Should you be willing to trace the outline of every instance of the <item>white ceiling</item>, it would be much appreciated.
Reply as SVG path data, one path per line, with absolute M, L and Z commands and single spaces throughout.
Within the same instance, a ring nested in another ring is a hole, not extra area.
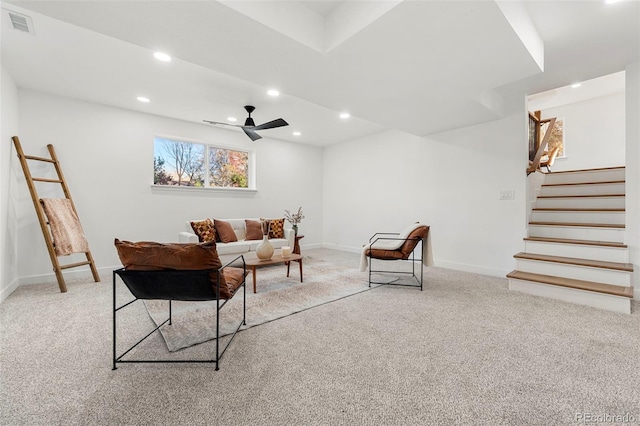
M 336 8 L 346 1 L 343 0 L 339 1 L 335 0 L 311 0 L 299 2 L 306 7 L 312 10 L 322 16 L 325 17 L 329 15 L 336 10 Z
M 549 1 L 509 2 L 509 7 L 519 6 L 528 28 L 506 18 L 500 2 L 484 1 L 228 1 L 4 1 L 3 7 L 32 17 L 36 35 L 20 33 L 2 21 L 2 63 L 20 87 L 201 123 L 203 119 L 223 121 L 230 115 L 244 119 L 243 105 L 255 104 L 254 120 L 259 124 L 282 116 L 291 126 L 261 132 L 267 137 L 325 146 L 394 128 L 420 136 L 495 119 L 509 113 L 510 102 L 530 94 L 623 70 L 625 65 L 640 60 L 640 3 L 632 0 L 607 6 L 601 1 Z M 532 29 L 544 44 L 544 73 L 522 37 L 524 29 Z M 171 63 L 160 63 L 151 56 L 155 50 L 165 51 L 175 58 Z M 270 99 L 265 92 L 272 87 L 281 90 L 282 96 Z M 141 95 L 151 98 L 151 104 L 141 104 L 134 99 Z M 349 111 L 353 117 L 345 121 L 338 118 L 340 111 Z M 295 129 L 303 134 L 298 137 L 291 135 Z
M 533 94 L 528 97 L 528 106 L 530 111 L 535 111 L 549 109 L 618 93 L 623 93 L 625 89 L 625 72 L 616 73 L 581 82 L 575 85 L 569 85 Z

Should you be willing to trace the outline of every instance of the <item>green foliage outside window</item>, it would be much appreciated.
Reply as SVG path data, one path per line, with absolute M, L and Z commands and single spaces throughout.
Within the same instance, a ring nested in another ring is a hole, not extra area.
M 248 187 L 248 152 L 236 151 L 211 147 L 209 151 L 209 182 L 210 186 L 230 187 L 240 187 L 244 188 Z

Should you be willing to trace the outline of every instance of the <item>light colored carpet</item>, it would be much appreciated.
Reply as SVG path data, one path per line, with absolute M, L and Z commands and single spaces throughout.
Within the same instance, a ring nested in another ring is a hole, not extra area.
M 68 282 L 69 293 L 60 294 L 55 283 L 20 287 L 0 305 L 0 425 L 499 425 L 575 425 L 578 412 L 599 415 L 630 414 L 640 418 L 640 311 L 637 303 L 629 316 L 507 291 L 507 279 L 430 267 L 425 269 L 426 290 L 382 286 L 239 332 L 215 372 L 213 365 L 127 364 L 111 371 L 111 292 L 110 275 L 102 283 Z M 136 337 L 153 327 L 144 306 L 136 301 L 122 316 L 122 328 Z M 303 253 L 358 270 L 359 255 L 321 249 Z M 139 349 L 146 356 L 165 356 L 168 352 L 162 337 L 156 333 Z M 214 346 L 211 341 L 167 355 L 210 357 Z
M 281 318 L 336 300 L 371 289 L 378 286 L 367 287 L 367 273 L 356 271 L 347 266 L 328 262 L 311 255 L 303 259 L 303 272 L 304 282 L 300 283 L 299 268 L 297 263 L 292 264 L 290 276 L 286 278 L 286 266 L 280 265 L 258 268 L 257 273 L 257 293 L 253 294 L 253 281 L 250 273 L 247 278 L 246 311 L 246 324 L 240 329 L 245 329 Z M 172 325 L 165 324 L 160 330 L 169 350 L 173 352 L 197 344 L 215 339 L 216 323 L 216 301 L 188 302 L 174 301 L 172 305 Z M 243 296 L 240 290 L 220 311 L 220 329 L 221 337 L 234 332 L 242 317 Z M 143 303 L 156 325 L 160 324 L 168 318 L 168 301 L 150 300 Z M 380 282 L 388 282 L 398 277 L 376 274 L 375 279 Z

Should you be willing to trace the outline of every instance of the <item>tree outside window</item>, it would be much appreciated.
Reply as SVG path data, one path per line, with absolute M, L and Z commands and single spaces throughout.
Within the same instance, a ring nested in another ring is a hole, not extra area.
M 551 135 L 548 141 L 546 151 L 551 152 L 556 146 L 560 146 L 560 150 L 558 153 L 557 157 L 565 157 L 564 134 L 564 122 L 562 118 L 557 118 L 554 126 L 551 131 Z M 541 134 L 545 136 L 549 123 L 544 123 L 541 128 Z
M 200 187 L 249 188 L 249 152 L 218 147 L 210 145 L 160 138 L 154 138 L 154 185 L 160 185 Z
M 248 153 L 246 152 L 210 147 L 209 152 L 209 185 L 223 187 L 235 187 L 248 188 Z

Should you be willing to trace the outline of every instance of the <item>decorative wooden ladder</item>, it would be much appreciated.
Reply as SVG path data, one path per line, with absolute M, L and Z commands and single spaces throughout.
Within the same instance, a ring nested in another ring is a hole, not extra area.
M 86 257 L 86 261 L 61 265 L 55 252 L 54 243 L 51 233 L 48 227 L 49 223 L 39 199 L 38 193 L 34 182 L 56 183 L 61 185 L 65 198 L 69 200 L 72 208 L 77 217 L 77 212 L 68 188 L 59 162 L 55 153 L 53 145 L 49 144 L 47 145 L 51 158 L 38 157 L 25 155 L 22 149 L 19 138 L 13 135 L 12 139 L 14 143 L 20 163 L 22 167 L 30 193 L 36 212 L 58 283 L 61 292 L 66 292 L 67 290 L 62 271 L 66 269 L 87 265 L 89 265 L 95 282 L 99 282 L 100 278 L 96 268 L 94 260 L 90 251 L 85 252 Z M 53 164 L 58 177 L 57 179 L 37 178 L 32 176 L 29 167 L 27 160 L 39 161 Z
M 625 242 L 625 167 L 608 168 L 547 173 L 531 214 L 525 245 L 525 252 L 515 254 L 517 269 L 508 274 L 510 289 L 532 294 L 630 314 L 633 291 L 631 276 L 634 266 L 628 262 L 628 248 Z

